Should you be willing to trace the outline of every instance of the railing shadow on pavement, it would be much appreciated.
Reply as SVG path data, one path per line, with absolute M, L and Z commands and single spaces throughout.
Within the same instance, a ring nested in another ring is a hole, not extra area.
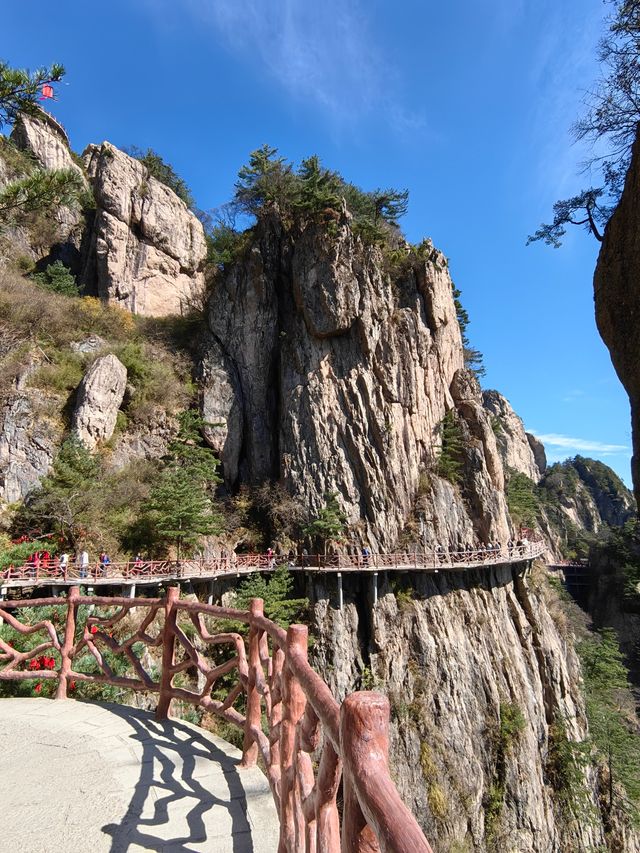
M 224 809 L 230 820 L 230 829 L 225 830 L 226 837 L 231 837 L 233 853 L 253 853 L 254 848 L 244 789 L 238 770 L 240 759 L 227 754 L 212 741 L 177 721 L 155 721 L 137 709 L 113 704 L 108 709 L 127 723 L 132 729 L 131 738 L 141 745 L 140 776 L 125 814 L 120 822 L 104 825 L 101 830 L 112 838 L 110 853 L 126 853 L 131 845 L 165 853 L 191 853 L 193 845 L 213 841 L 207 832 L 206 815 L 213 809 Z M 223 776 L 228 796 L 219 796 L 195 777 L 198 761 L 211 763 Z M 228 826 L 229 822 L 216 817 L 216 821 Z M 175 832 L 179 828 L 184 828 L 184 833 Z

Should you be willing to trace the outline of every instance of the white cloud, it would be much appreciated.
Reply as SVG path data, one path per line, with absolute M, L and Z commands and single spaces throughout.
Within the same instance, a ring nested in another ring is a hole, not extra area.
M 367 25 L 370 15 L 366 5 L 358 0 L 326 0 L 320 3 L 307 0 L 280 0 L 276 2 L 261 0 L 177 0 L 172 11 L 179 7 L 213 30 L 229 49 L 244 61 L 256 63 L 293 98 L 320 106 L 333 120 L 347 123 L 377 111 L 386 111 L 390 124 L 407 133 L 422 129 L 425 123 L 424 116 L 414 113 L 403 104 L 399 94 L 400 82 L 397 69 L 391 58 L 385 55 Z M 146 0 L 148 5 L 156 10 L 165 0 Z
M 425 115 L 408 108 L 401 93 L 401 81 L 396 63 L 384 52 L 368 26 L 371 14 L 363 0 L 311 2 L 307 0 L 279 0 L 273 3 L 262 0 L 145 0 L 161 26 L 166 16 L 189 14 L 199 25 L 207 27 L 241 61 L 254 64 L 292 98 L 318 106 L 336 124 L 349 124 L 375 112 L 383 112 L 399 134 L 412 135 L 426 127 Z M 165 13 L 158 18 L 160 8 Z
M 547 445 L 553 448 L 563 448 L 567 450 L 594 452 L 603 455 L 609 455 L 629 452 L 629 447 L 622 445 L 610 444 L 597 441 L 571 437 L 559 434 L 543 434 L 534 432 L 535 437 Z M 552 451 L 553 455 L 558 455 L 558 451 Z
M 535 165 L 541 206 L 546 208 L 548 195 L 555 197 L 570 194 L 578 186 L 589 182 L 589 176 L 578 174 L 581 161 L 589 156 L 589 148 L 584 144 L 572 144 L 570 128 L 581 112 L 584 93 L 599 71 L 595 57 L 597 41 L 603 30 L 603 17 L 606 12 L 600 3 L 592 1 L 585 4 L 585 13 L 579 20 L 575 19 L 575 5 L 551 3 L 537 7 L 544 36 L 540 40 L 530 68 L 530 83 L 537 96 L 533 98 L 530 114 L 530 159 Z

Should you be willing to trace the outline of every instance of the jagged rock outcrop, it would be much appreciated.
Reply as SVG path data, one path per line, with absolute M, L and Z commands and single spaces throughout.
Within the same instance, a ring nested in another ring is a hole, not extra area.
M 546 471 L 547 465 L 547 457 L 543 442 L 532 434 L 527 432 L 526 437 L 534 457 L 535 462 L 541 475 Z
M 631 162 L 620 201 L 605 230 L 594 276 L 594 294 L 597 326 L 601 336 L 609 350 L 614 367 L 629 396 L 631 408 L 632 436 L 633 445 L 632 474 L 637 501 L 640 501 L 640 337 L 638 330 L 640 319 L 640 137 L 637 137 L 633 147 Z
M 203 344 L 203 354 L 199 363 L 198 376 L 200 391 L 201 412 L 206 425 L 203 435 L 211 447 L 218 454 L 223 466 L 226 481 L 231 484 L 236 483 L 243 440 L 243 429 L 242 392 L 236 369 L 214 336 L 208 335 Z
M 62 432 L 58 423 L 37 411 L 37 404 L 45 402 L 43 396 L 40 392 L 33 390 L 29 392 L 19 392 L 8 401 L 0 416 L 0 500 L 10 504 L 24 499 L 49 471 L 62 437 Z
M 11 141 L 19 148 L 30 153 L 44 170 L 61 170 L 70 169 L 82 175 L 82 170 L 74 161 L 72 157 L 68 138 L 62 126 L 52 117 L 42 112 L 36 116 L 20 115 L 15 122 L 11 135 Z
M 93 450 L 99 442 L 108 441 L 113 434 L 116 424 L 118 411 L 123 401 L 127 380 L 127 369 L 114 354 L 109 354 L 96 359 L 87 371 L 78 389 L 77 400 L 72 421 L 72 430 L 89 450 Z
M 348 213 L 344 209 L 331 235 L 324 225 L 309 223 L 286 230 L 275 211 L 261 219 L 245 256 L 217 281 L 209 306 L 209 325 L 215 340 L 205 361 L 209 382 L 202 406 L 222 422 L 243 422 L 232 443 L 226 426 L 218 435 L 228 484 L 252 483 L 278 478 L 312 515 L 322 506 L 327 492 L 337 492 L 350 521 L 374 547 L 392 548 L 413 508 L 422 474 L 435 465 L 439 421 L 455 404 L 449 387 L 463 364 L 462 345 L 445 257 L 434 249 L 429 258 L 415 257 L 393 275 L 387 272 L 381 251 L 363 247 L 351 231 Z M 508 522 L 499 495 L 502 482 L 501 466 L 478 399 L 459 401 L 474 435 L 475 471 L 467 487 L 467 505 L 458 491 L 454 496 L 470 527 L 477 521 L 479 537 L 505 537 Z M 489 509 L 482 515 L 476 513 L 486 498 Z M 443 531 L 449 526 L 444 518 L 434 525 Z
M 83 155 L 97 206 L 92 228 L 92 237 L 83 275 L 86 290 L 136 313 L 151 316 L 159 316 L 183 313 L 201 298 L 204 285 L 203 264 L 207 252 L 202 224 L 172 190 L 151 176 L 143 164 L 105 141 L 100 145 L 90 145 Z
M 597 533 L 606 525 L 617 527 L 621 526 L 634 515 L 636 507 L 633 496 L 613 470 L 600 461 L 577 456 L 572 459 L 556 464 L 549 468 L 541 483 L 549 499 L 549 504 L 561 512 L 565 519 L 578 531 Z
M 578 741 L 586 736 L 586 722 L 581 694 L 579 666 L 570 641 L 560 634 L 549 609 L 544 589 L 511 572 L 507 566 L 481 572 L 428 575 L 416 573 L 381 584 L 378 602 L 373 606 L 370 577 L 345 579 L 343 610 L 338 610 L 336 589 L 316 581 L 308 590 L 314 604 L 315 623 L 312 659 L 340 697 L 354 689 L 375 688 L 388 694 L 392 708 L 391 766 L 401 794 L 419 820 L 435 851 L 464 850 L 476 852 L 499 849 L 532 852 L 596 849 L 604 840 L 602 823 L 565 821 L 549 781 L 548 764 L 551 723 L 562 715 L 570 738 Z M 507 744 L 500 720 L 508 712 L 522 714 L 522 727 Z M 594 776 L 589 775 L 585 793 L 597 811 Z M 639 850 L 635 836 L 629 840 L 629 850 Z
M 170 416 L 162 409 L 157 407 L 146 416 L 143 423 L 129 425 L 128 429 L 118 436 L 108 457 L 109 467 L 114 470 L 120 470 L 137 461 L 159 459 L 167 453 L 169 443 L 177 435 L 178 427 L 176 419 Z
M 526 475 L 534 482 L 538 482 L 546 466 L 546 458 L 543 445 L 536 438 L 525 431 L 521 418 L 515 413 L 507 399 L 494 390 L 487 390 L 482 393 L 483 404 L 485 408 L 496 421 L 494 430 L 498 448 L 504 467 L 514 470 Z
M 510 525 L 504 493 L 505 482 L 503 468 L 489 416 L 483 407 L 480 387 L 474 375 L 467 369 L 457 371 L 452 380 L 451 391 L 456 407 L 466 427 L 464 438 L 464 470 L 462 480 L 462 488 L 473 517 L 476 521 L 476 529 L 482 542 L 495 541 L 506 542 L 510 535 Z

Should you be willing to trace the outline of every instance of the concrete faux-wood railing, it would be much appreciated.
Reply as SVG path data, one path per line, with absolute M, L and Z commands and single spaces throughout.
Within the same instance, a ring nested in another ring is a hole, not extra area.
M 57 680 L 56 699 L 66 699 L 72 681 L 105 684 L 158 694 L 157 718 L 166 719 L 173 699 L 204 708 L 244 731 L 243 766 L 254 766 L 260 756 L 272 791 L 280 821 L 279 853 L 376 853 L 431 853 L 430 847 L 411 812 L 405 807 L 391 778 L 388 763 L 389 702 L 383 695 L 370 692 L 353 693 L 339 704 L 322 678 L 312 668 L 307 661 L 307 626 L 293 624 L 286 632 L 263 615 L 263 600 L 253 598 L 249 612 L 180 600 L 178 587 L 169 588 L 165 598 L 146 599 L 81 596 L 78 587 L 71 587 L 67 598 L 30 599 L 0 604 L 0 616 L 22 635 L 41 634 L 43 640 L 27 652 L 20 652 L 0 637 L 0 680 Z M 53 605 L 64 608 L 64 632 L 60 638 L 52 620 L 27 625 L 17 617 L 22 609 Z M 146 670 L 137 644 L 161 650 L 159 676 Z M 249 626 L 248 638 L 229 628 L 220 633 L 211 633 L 205 619 L 233 621 Z M 116 675 L 104 656 L 106 649 L 128 661 L 128 675 Z M 198 647 L 228 648 L 231 656 L 217 664 L 209 660 Z M 197 676 L 202 689 L 175 686 L 173 678 L 188 671 Z M 48 652 L 55 662 L 51 669 L 31 671 L 29 662 Z M 78 628 L 78 608 L 83 605 L 94 608 L 83 625 Z M 89 672 L 73 668 L 86 654 L 91 656 L 93 669 Z M 187 619 L 199 641 L 196 646 L 181 624 Z M 234 670 L 238 679 L 230 689 L 224 685 Z M 342 819 L 336 799 L 342 783 Z
M 158 561 L 137 561 L 104 565 L 93 563 L 85 567 L 70 565 L 60 567 L 54 559 L 44 563 L 30 563 L 5 569 L 0 575 L 0 585 L 5 588 L 39 585 L 71 585 L 83 582 L 94 585 L 125 584 L 146 584 L 169 580 L 213 579 L 220 577 L 248 574 L 258 571 L 268 571 L 285 563 L 292 571 L 349 572 L 412 571 L 468 570 L 494 565 L 528 562 L 541 556 L 545 549 L 544 542 L 530 542 L 525 544 L 497 549 L 480 549 L 460 551 L 424 551 L 412 553 L 372 554 L 365 556 L 361 554 L 311 555 L 294 559 L 257 554 L 238 554 L 227 552 L 208 560 Z

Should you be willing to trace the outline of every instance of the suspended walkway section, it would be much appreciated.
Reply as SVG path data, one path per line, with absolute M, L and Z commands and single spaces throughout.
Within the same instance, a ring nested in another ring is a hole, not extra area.
M 226 552 L 209 559 L 173 561 L 150 561 L 142 560 L 104 565 L 93 563 L 83 567 L 75 565 L 60 566 L 56 558 L 45 563 L 37 561 L 18 566 L 11 566 L 0 573 L 0 587 L 3 591 L 18 587 L 59 587 L 77 584 L 96 586 L 120 585 L 127 587 L 171 581 L 212 580 L 274 570 L 281 565 L 286 565 L 290 570 L 326 573 L 378 573 L 384 571 L 417 571 L 435 573 L 442 571 L 463 571 L 502 565 L 528 563 L 541 556 L 545 549 L 544 543 L 535 541 L 509 547 L 491 548 L 459 551 L 431 550 L 366 555 L 359 554 L 313 555 L 291 558 L 261 554 L 240 554 Z

